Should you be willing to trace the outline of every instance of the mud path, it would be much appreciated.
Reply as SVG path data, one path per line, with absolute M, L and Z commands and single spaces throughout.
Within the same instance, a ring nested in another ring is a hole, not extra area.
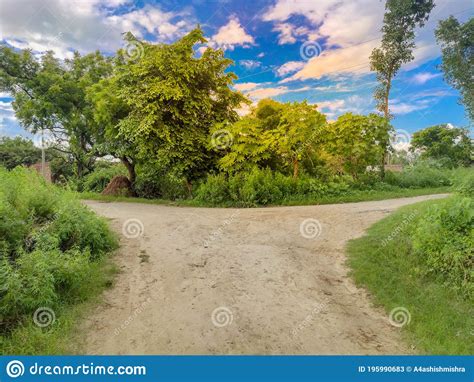
M 83 326 L 86 334 L 85 353 L 92 354 L 400 354 L 410 353 L 408 346 L 401 341 L 398 329 L 390 325 L 384 311 L 373 307 L 365 291 L 356 288 L 347 274 L 344 251 L 347 240 L 361 236 L 369 226 L 400 206 L 444 196 L 436 195 L 380 201 L 332 205 L 251 209 L 217 209 L 180 207 L 127 203 L 86 202 L 96 212 L 111 219 L 112 225 L 121 235 L 121 248 L 115 259 L 121 271 L 113 288 L 105 292 L 104 303 L 93 311 Z

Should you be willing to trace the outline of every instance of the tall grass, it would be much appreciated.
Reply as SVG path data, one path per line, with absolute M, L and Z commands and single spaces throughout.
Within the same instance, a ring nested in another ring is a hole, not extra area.
M 474 354 L 474 200 L 464 192 L 460 195 L 452 196 L 446 199 L 425 202 L 405 207 L 371 227 L 365 237 L 350 242 L 348 246 L 349 263 L 353 270 L 353 275 L 357 283 L 368 288 L 377 303 L 385 307 L 388 315 L 393 309 L 402 308 L 408 311 L 411 318 L 401 330 L 418 352 L 432 354 Z
M 28 339 L 21 335 L 23 330 L 41 333 L 40 337 L 49 338 L 44 332 L 48 330 L 54 331 L 67 307 L 85 301 L 106 282 L 106 275 L 101 270 L 104 256 L 118 246 L 115 238 L 108 228 L 106 222 L 80 203 L 73 195 L 48 184 L 34 172 L 19 167 L 9 172 L 0 167 L 0 347 L 15 352 L 34 352 L 27 343 Z M 50 312 L 54 319 L 46 330 L 38 321 L 39 317 L 34 315 L 42 310 Z M 21 338 L 21 343 L 15 342 Z

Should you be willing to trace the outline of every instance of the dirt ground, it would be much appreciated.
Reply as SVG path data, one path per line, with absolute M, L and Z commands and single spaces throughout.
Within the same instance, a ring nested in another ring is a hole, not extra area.
M 400 206 L 444 196 L 437 195 L 379 201 L 332 205 L 249 209 L 225 209 L 193 208 L 127 203 L 85 202 L 95 211 L 108 218 L 121 237 L 121 248 L 114 259 L 121 270 L 113 287 L 105 292 L 103 304 L 97 307 L 83 324 L 86 354 L 406 354 L 416 351 L 400 339 L 400 329 L 391 326 L 384 311 L 370 303 L 368 294 L 355 286 L 347 274 L 344 251 L 347 240 L 363 235 L 365 229 Z

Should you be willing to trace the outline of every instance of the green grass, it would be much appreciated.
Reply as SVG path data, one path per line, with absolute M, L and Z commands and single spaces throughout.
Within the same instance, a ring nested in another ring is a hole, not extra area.
M 7 335 L 0 336 L 0 348 L 2 354 L 41 355 L 58 355 L 79 354 L 83 353 L 83 347 L 85 338 L 81 329 L 81 322 L 86 319 L 91 310 L 101 302 L 104 289 L 112 287 L 118 269 L 111 258 L 105 258 L 93 264 L 93 268 L 81 291 L 82 300 L 67 304 L 63 304 L 54 308 L 55 320 L 53 324 L 44 328 L 38 327 L 33 320 L 33 316 L 23 320 L 12 332 Z
M 445 187 L 410 189 L 386 190 L 353 191 L 344 195 L 320 197 L 321 198 L 298 198 L 283 200 L 279 205 L 285 206 L 306 205 L 318 205 L 381 200 L 395 198 L 411 197 L 425 195 L 446 193 L 451 192 L 451 187 Z M 194 199 L 173 201 L 164 199 L 150 199 L 129 197 L 117 196 L 108 196 L 96 193 L 88 192 L 78 193 L 79 198 L 85 200 L 95 200 L 107 202 L 130 202 L 150 204 L 181 206 L 206 207 L 241 207 L 241 205 L 231 202 L 223 203 L 218 205 Z
M 376 304 L 384 307 L 388 315 L 395 307 L 404 307 L 411 313 L 411 322 L 399 330 L 410 344 L 415 346 L 416 351 L 423 354 L 474 354 L 474 302 L 454 289 L 449 287 L 438 277 L 426 274 L 423 256 L 417 256 L 413 250 L 410 232 L 417 227 L 417 219 L 425 214 L 429 206 L 446 204 L 448 200 L 435 200 L 420 203 L 402 208 L 392 215 L 373 225 L 364 237 L 351 241 L 348 245 L 348 262 L 357 285 L 365 287 L 370 291 Z M 393 240 L 386 240 L 395 233 Z
M 104 288 L 111 284 L 114 268 L 107 256 L 118 247 L 117 237 L 109 228 L 105 219 L 96 215 L 68 192 L 45 182 L 36 172 L 21 168 L 7 171 L 0 167 L 0 348 L 3 354 L 67 354 L 73 352 L 76 342 L 71 339 L 85 307 L 99 297 Z M 47 320 L 45 327 L 40 324 L 44 321 L 34 319 L 37 311 L 48 311 L 50 316 L 56 319 Z

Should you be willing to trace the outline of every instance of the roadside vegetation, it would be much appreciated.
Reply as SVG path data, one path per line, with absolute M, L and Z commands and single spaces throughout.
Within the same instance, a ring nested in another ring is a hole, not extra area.
M 391 123 L 389 96 L 393 80 L 402 66 L 413 59 L 416 29 L 424 26 L 434 6 L 433 0 L 417 2 L 387 1 L 383 24 L 381 45 L 371 53 L 370 62 L 378 83 L 374 96 L 378 112 L 365 115 L 345 113 L 332 122 L 313 104 L 306 102 L 281 102 L 264 98 L 256 104 L 234 88 L 237 77 L 231 70 L 232 61 L 224 56 L 224 52 L 209 45 L 201 29 L 197 28 L 171 44 L 157 44 L 137 39 L 131 32 L 124 35 L 124 48 L 109 57 L 97 52 L 82 55 L 77 52 L 70 59 L 60 60 L 51 51 L 39 56 L 30 51 L 0 45 L 0 90 L 11 95 L 16 118 L 27 131 L 36 135 L 35 142 L 44 143 L 54 182 L 79 192 L 101 192 L 114 176 L 129 178 L 116 183 L 129 189 L 109 190 L 119 195 L 132 195 L 147 199 L 186 200 L 207 205 L 231 205 L 246 206 L 318 202 L 322 200 L 365 200 L 370 193 L 411 193 L 413 189 L 447 187 L 449 183 L 438 167 L 449 168 L 472 165 L 472 143 L 467 128 L 445 125 L 429 126 L 413 135 L 410 149 L 401 153 L 395 149 L 403 142 Z M 469 48 L 472 20 L 462 24 L 451 17 L 439 24 L 436 34 L 443 56 L 442 68 L 448 82 L 459 90 L 468 116 L 472 116 Z M 5 138 L 0 144 L 0 163 L 8 168 L 31 164 L 39 160 L 39 151 L 31 142 Z M 396 163 L 400 159 L 406 169 L 403 175 L 386 172 L 386 165 Z M 435 160 L 436 164 L 419 169 L 419 160 Z M 247 108 L 249 112 L 242 117 L 237 111 Z
M 73 325 L 77 309 L 110 282 L 106 257 L 117 245 L 105 222 L 79 203 L 79 198 L 183 204 L 201 206 L 232 206 L 243 207 L 350 202 L 448 192 L 463 179 L 472 176 L 473 146 L 468 128 L 445 125 L 429 126 L 413 134 L 409 150 L 399 151 L 400 135 L 391 123 L 390 97 L 393 81 L 402 66 L 413 59 L 416 29 L 424 26 L 434 5 L 433 1 L 388 1 L 386 7 L 381 45 L 372 52 L 369 63 L 378 83 L 374 96 L 378 112 L 365 115 L 345 113 L 332 122 L 314 104 L 263 99 L 256 104 L 235 88 L 236 75 L 230 70 L 233 63 L 221 49 L 212 48 L 199 27 L 171 44 L 142 41 L 130 33 L 124 34 L 124 47 L 111 56 L 96 52 L 60 60 L 51 51 L 41 54 L 0 44 L 0 91 L 11 96 L 16 119 L 35 139 L 0 138 L 0 348 L 6 353 L 62 353 L 63 336 Z M 410 329 L 420 349 L 433 352 L 468 352 L 468 343 L 452 336 L 456 328 L 464 336 L 472 312 L 467 308 L 472 294 L 472 227 L 471 183 L 465 183 L 461 194 L 442 202 L 431 202 L 415 208 L 419 212 L 407 231 L 380 251 L 378 245 L 411 207 L 375 226 L 367 237 L 350 245 L 356 279 L 369 287 L 383 305 L 405 304 L 414 315 Z M 461 24 L 453 16 L 439 24 L 436 34 L 443 56 L 442 68 L 447 81 L 459 91 L 468 116 L 472 121 L 472 65 L 471 58 L 473 20 Z M 43 146 L 54 185 L 48 184 L 25 168 L 40 161 L 43 153 L 37 146 Z M 31 319 L 38 308 L 52 309 L 56 316 L 55 324 L 42 329 Z M 100 195 L 109 184 L 123 185 L 112 196 Z M 400 165 L 399 171 L 389 171 L 388 164 Z M 248 108 L 246 116 L 238 112 Z
M 109 231 L 106 222 L 80 203 L 73 195 L 47 183 L 33 171 L 17 168 L 10 172 L 0 167 L 0 255 L 0 347 L 5 354 L 47 354 L 64 352 L 67 345 L 64 337 L 72 327 L 78 304 L 84 303 L 97 295 L 110 282 L 111 270 L 106 264 L 106 257 L 117 245 L 116 237 Z
M 409 313 L 410 319 L 405 319 L 402 329 L 409 342 L 415 346 L 415 351 L 430 354 L 472 354 L 474 350 L 474 175 L 470 174 L 458 183 L 456 194 L 446 199 L 429 201 L 405 207 L 371 227 L 366 236 L 350 242 L 348 246 L 349 262 L 357 285 L 366 287 L 374 298 L 375 302 L 385 307 L 388 316 L 393 309 L 405 308 Z

